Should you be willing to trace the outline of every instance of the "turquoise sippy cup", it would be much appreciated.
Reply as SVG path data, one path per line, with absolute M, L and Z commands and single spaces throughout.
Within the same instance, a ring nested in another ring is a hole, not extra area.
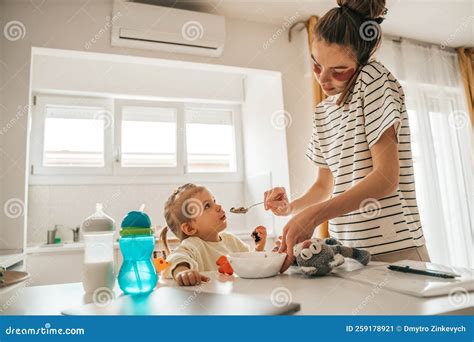
M 123 262 L 118 277 L 118 282 L 122 291 L 127 294 L 135 294 L 151 292 L 155 287 L 158 277 L 151 259 L 155 244 L 155 241 L 151 227 L 151 222 L 149 216 L 143 212 L 143 205 L 140 211 L 130 211 L 124 218 L 121 225 L 119 244 L 123 258 Z

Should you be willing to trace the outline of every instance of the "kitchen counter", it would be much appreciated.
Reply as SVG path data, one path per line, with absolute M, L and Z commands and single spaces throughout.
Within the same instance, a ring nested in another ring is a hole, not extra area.
M 299 273 L 292 271 L 271 278 L 261 279 L 245 279 L 234 276 L 226 276 L 213 272 L 205 273 L 212 278 L 209 283 L 193 287 L 182 287 L 190 291 L 190 295 L 196 295 L 200 292 L 210 292 L 230 295 L 234 293 L 251 295 L 270 300 L 273 292 L 273 299 L 278 302 L 288 300 L 301 304 L 301 311 L 296 314 L 303 315 L 436 315 L 440 314 L 463 315 L 474 315 L 474 296 L 468 295 L 468 299 L 460 303 L 447 296 L 428 298 L 420 298 L 394 292 L 345 279 L 333 275 L 317 278 L 307 278 Z M 0 297 L 0 314 L 5 315 L 60 315 L 62 310 L 90 302 L 90 298 L 85 298 L 81 282 L 64 284 L 26 287 L 22 286 L 10 291 L 8 296 Z M 161 279 L 157 286 L 176 286 L 174 281 Z M 115 296 L 122 295 L 117 284 L 114 290 Z
M 25 254 L 20 251 L 16 250 L 0 250 L 0 266 L 7 268 L 20 262 L 24 259 L 24 255 Z

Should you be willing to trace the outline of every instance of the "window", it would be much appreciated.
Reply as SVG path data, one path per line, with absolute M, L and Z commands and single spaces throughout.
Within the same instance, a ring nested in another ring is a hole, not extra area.
M 406 95 L 406 105 L 409 117 L 414 164 L 417 203 L 420 214 L 420 218 L 432 262 L 473 268 L 472 257 L 473 253 L 472 236 L 474 225 L 472 213 L 472 168 L 469 143 L 472 139 L 472 129 L 470 123 L 457 55 L 454 51 L 434 45 L 421 44 L 406 40 L 394 42 L 390 39 L 385 39 L 377 56 L 400 81 Z
M 121 130 L 122 134 L 121 145 L 121 165 L 124 167 L 176 167 L 177 163 L 177 113 L 176 109 L 170 108 L 129 106 L 123 106 L 122 111 Z
M 30 140 L 31 152 L 31 175 L 100 175 L 109 174 L 112 170 L 111 160 L 112 154 L 112 105 L 110 100 L 97 98 L 38 95 L 35 99 L 32 116 L 32 127 Z
M 117 180 L 121 177 L 133 175 L 142 180 L 162 182 L 220 180 L 227 181 L 238 180 L 242 177 L 241 156 L 240 123 L 239 108 L 235 106 L 147 101 L 95 99 L 64 96 L 36 95 L 37 103 L 34 107 L 32 138 L 42 143 L 33 144 L 31 172 L 33 177 L 43 176 L 69 176 L 58 182 L 78 179 L 85 175 L 102 175 Z M 89 178 L 92 183 L 105 180 Z
M 43 167 L 104 167 L 104 132 L 105 122 L 102 116 L 104 109 L 99 107 L 88 107 L 47 105 L 45 109 L 44 148 L 43 149 Z
M 233 123 L 232 111 L 218 110 L 209 109 L 205 110 L 201 109 L 188 109 L 186 112 L 186 135 L 187 171 L 191 173 L 200 172 L 236 172 L 234 124 Z

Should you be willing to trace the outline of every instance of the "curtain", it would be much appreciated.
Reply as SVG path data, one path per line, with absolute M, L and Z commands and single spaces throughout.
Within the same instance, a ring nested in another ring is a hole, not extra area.
M 310 65 L 312 77 L 313 101 L 313 108 L 323 100 L 327 97 L 323 91 L 319 83 L 314 76 L 312 69 L 312 63 L 310 60 Z M 309 58 L 311 54 L 311 49 L 314 38 L 314 28 L 318 21 L 318 17 L 312 16 L 308 20 L 306 26 L 307 30 Z M 316 232 L 316 236 L 320 238 L 324 238 L 329 237 L 328 222 L 326 221 L 317 227 Z
M 468 108 L 470 112 L 471 124 L 474 128 L 474 48 L 458 48 L 457 50 L 460 67 L 463 82 L 467 101 Z
M 466 98 L 462 81 L 460 65 L 456 53 L 442 49 L 436 46 L 428 46 L 404 40 L 397 42 L 387 38 L 383 40 L 382 46 L 376 57 L 398 78 L 404 89 L 411 133 L 411 137 L 418 207 L 428 249 L 432 262 L 473 268 L 474 245 L 473 238 L 473 188 L 474 168 L 472 162 L 472 132 Z

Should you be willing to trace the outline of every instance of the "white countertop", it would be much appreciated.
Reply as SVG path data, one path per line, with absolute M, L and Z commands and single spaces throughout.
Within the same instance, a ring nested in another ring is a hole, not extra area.
M 16 250 L 0 250 L 0 266 L 7 268 L 23 260 L 24 259 L 24 255 L 25 254 L 20 251 Z
M 292 271 L 271 278 L 261 279 L 245 279 L 234 276 L 226 276 L 213 272 L 206 273 L 212 278 L 209 283 L 196 287 L 182 287 L 197 294 L 198 291 L 218 293 L 230 295 L 234 293 L 251 295 L 270 300 L 271 293 L 279 291 L 279 295 L 301 305 L 300 315 L 426 315 L 449 314 L 474 315 L 474 296 L 469 296 L 468 300 L 459 305 L 445 296 L 429 298 L 420 298 L 398 293 L 337 277 L 332 275 L 316 278 L 307 278 L 301 274 Z M 90 300 L 84 296 L 82 283 L 71 283 L 54 285 L 26 287 L 19 287 L 5 295 L 0 296 L 0 313 L 4 315 L 60 315 L 62 310 L 83 305 Z M 158 286 L 176 286 L 174 281 L 160 279 Z M 114 290 L 116 296 L 122 295 L 117 284 Z

